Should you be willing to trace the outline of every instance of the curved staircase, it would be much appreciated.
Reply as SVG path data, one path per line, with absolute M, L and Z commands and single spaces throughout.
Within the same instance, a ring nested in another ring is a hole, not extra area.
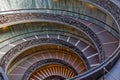
M 57 9 L 43 9 L 46 11 L 41 12 L 29 13 L 29 9 L 24 9 L 25 13 L 22 13 L 22 8 L 18 14 L 16 10 L 12 12 L 16 12 L 12 15 L 13 14 L 2 14 L 7 17 L 10 21 L 9 21 L 4 24 L 7 25 L 6 23 L 10 23 L 12 24 L 8 27 L 10 28 L 4 31 L 0 27 L 1 31 L 0 35 L 3 36 L 0 41 L 0 56 L 3 56 L 1 60 L 1 65 L 10 80 L 46 80 L 59 78 L 62 79 L 70 79 L 79 80 L 77 79 L 86 80 L 79 77 L 77 77 L 88 72 L 93 69 L 93 70 L 98 67 L 105 61 L 109 59 L 112 55 L 116 55 L 114 53 L 119 46 L 119 39 L 118 35 L 114 35 L 112 32 L 112 28 L 108 28 L 108 24 L 102 23 L 105 25 L 100 25 L 96 23 L 86 19 L 78 17 L 78 15 L 83 16 L 78 13 L 70 11 L 63 10 Z M 102 69 L 106 72 L 102 72 L 99 77 L 95 78 L 96 79 L 100 78 L 100 76 L 110 72 L 108 70 L 107 71 L 103 65 Z M 109 79 L 108 74 L 104 78 Z M 88 19 L 88 15 L 83 15 L 86 16 Z M 95 18 L 89 17 L 90 18 L 94 19 Z M 113 73 L 112 70 L 110 73 Z M 47 11 L 46 13 L 44 12 Z M 63 13 L 66 12 L 68 13 Z

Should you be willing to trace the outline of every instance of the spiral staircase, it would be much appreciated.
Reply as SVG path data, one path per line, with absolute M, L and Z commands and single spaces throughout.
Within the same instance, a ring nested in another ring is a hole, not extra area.
M 22 1 L 14 0 L 9 1 L 5 0 L 4 1 L 0 0 L 1 4 L 4 3 L 6 4 L 0 7 L 0 37 L 1 35 L 0 42 L 0 59 L 1 57 L 0 64 L 0 80 L 65 80 L 63 79 L 70 80 L 120 80 L 120 79 L 116 77 L 120 73 L 116 70 L 120 70 L 119 66 L 120 60 L 119 61 L 120 55 L 120 47 L 119 42 L 120 44 L 119 29 L 120 29 L 119 24 L 120 24 L 119 20 L 119 16 L 113 14 L 120 14 L 120 8 L 116 5 L 110 1 L 106 0 L 88 0 L 84 1 L 80 0 L 71 0 L 69 3 L 69 0 L 41 0 L 37 1 L 31 0 L 27 1 L 27 0 Z M 111 10 L 117 10 L 115 11 L 108 11 L 112 8 L 117 8 Z M 107 15 L 106 19 L 103 15 Z M 108 7 L 112 5 L 113 7 Z M 90 11 L 91 12 L 87 12 L 87 10 Z

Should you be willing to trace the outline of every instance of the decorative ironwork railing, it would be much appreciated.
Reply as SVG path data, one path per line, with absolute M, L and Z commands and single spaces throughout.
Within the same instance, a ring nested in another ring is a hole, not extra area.
M 85 35 L 79 35 L 81 34 L 77 35 L 79 34 L 75 34 L 72 32 L 59 30 L 55 29 L 57 30 L 44 30 L 32 31 L 24 33 L 14 36 L 8 38 L 4 40 L 0 41 L 0 49 L 1 49 L 7 45 L 11 43 L 15 42 L 20 39 L 23 38 L 25 38 L 33 36 L 48 35 L 46 34 L 51 35 L 53 34 L 54 36 L 54 34 L 59 35 L 64 35 L 77 38 L 80 39 L 81 39 L 87 42 L 88 40 L 88 43 L 91 42 L 88 38 L 85 37 Z
M 36 19 L 47 20 L 49 22 L 54 22 L 64 24 L 71 26 L 72 26 L 77 29 L 83 32 L 84 33 L 92 40 L 96 47 L 99 53 L 100 53 L 99 58 L 101 58 L 100 62 L 101 61 L 105 60 L 104 59 L 104 50 L 101 48 L 103 48 L 101 43 L 98 38 L 96 34 L 89 28 L 74 18 L 68 16 L 64 16 L 52 14 L 46 14 L 48 13 L 43 14 L 45 13 L 41 14 L 35 14 L 27 13 L 29 14 L 24 14 L 26 15 L 22 14 L 24 15 L 20 14 L 21 15 L 23 16 L 19 16 L 24 18 L 23 19 L 23 20 L 28 19 L 26 20 L 31 20 L 31 18 L 34 19 L 38 18 Z
M 72 12 L 73 11 L 68 11 L 57 9 L 58 10 L 54 9 L 55 10 L 51 9 L 42 9 L 42 11 L 39 7 L 39 9 L 28 9 L 14 10 L 2 12 L 1 13 L 3 19 L 1 19 L 1 24 L 5 23 L 14 22 L 12 21 L 16 21 L 20 20 L 18 19 L 16 17 L 12 19 L 10 21 L 9 14 L 10 14 L 14 12 L 15 15 L 15 12 L 18 16 L 22 16 L 18 13 L 26 13 L 24 14 L 28 13 L 30 15 L 26 17 L 24 17 L 24 20 L 28 20 L 29 18 L 29 20 L 33 17 L 35 19 L 37 17 L 42 19 L 51 20 L 55 20 L 65 23 L 75 26 L 79 28 L 85 32 L 90 36 L 88 37 L 91 37 L 97 46 L 99 46 L 98 50 L 101 50 L 100 53 L 102 52 L 102 48 L 100 43 L 98 39 L 97 40 L 97 36 L 92 32 L 91 34 L 91 30 L 87 27 L 82 24 L 76 20 L 72 18 L 70 18 L 70 16 L 72 17 L 76 17 L 78 20 L 79 18 L 82 19 L 92 22 L 90 23 L 93 23 L 102 27 L 108 31 L 118 39 L 120 39 L 119 34 L 116 30 L 103 22 L 100 21 L 96 19 L 89 16 L 78 13 Z M 81 80 L 91 76 L 91 75 L 96 74 L 95 76 L 99 77 L 98 76 L 97 72 L 98 73 L 100 73 L 99 76 L 103 75 L 104 68 L 103 70 L 104 66 L 105 67 L 109 69 L 112 68 L 108 66 L 111 66 L 112 63 L 116 63 L 115 62 L 118 58 L 119 55 L 120 57 L 119 51 L 120 53 L 119 48 L 117 49 L 116 50 L 111 57 L 106 60 L 99 66 L 92 69 L 87 72 L 77 76 L 71 79 L 81 79 Z M 35 16 L 29 17 L 32 15 L 33 15 L 34 12 L 34 14 L 39 13 L 43 13 L 40 15 L 39 14 Z M 67 15 L 65 16 L 59 16 L 61 15 Z M 14 20 L 15 18 L 17 19 L 15 20 Z M 51 14 L 46 14 L 49 13 Z M 52 15 L 53 14 L 55 15 Z M 57 14 L 59 15 L 56 15 Z M 80 25 L 82 26 L 79 26 Z
M 42 38 L 40 39 L 34 39 L 24 42 L 20 44 L 19 44 L 7 52 L 7 54 L 5 54 L 1 61 L 1 65 L 5 71 L 6 71 L 6 70 L 11 59 L 13 59 L 17 54 L 18 53 L 24 50 L 25 49 L 30 48 L 36 46 L 47 44 L 54 44 L 64 46 L 69 48 L 81 57 L 85 62 L 89 69 L 89 65 L 87 60 L 83 53 L 76 47 L 72 44 L 69 43 L 65 41 L 52 38 Z
M 100 26 L 101 27 L 102 27 L 106 30 L 108 31 L 118 39 L 119 39 L 119 36 L 117 30 L 116 30 L 112 27 L 101 21 L 97 19 L 90 16 L 75 12 L 71 11 L 64 10 L 60 9 L 56 9 L 44 8 L 34 8 L 30 9 L 21 9 L 15 10 L 1 11 L 0 13 L 1 17 L 0 15 L 1 19 L 0 22 L 1 24 L 9 22 L 11 22 L 11 20 L 15 21 L 14 20 L 15 18 L 13 19 L 9 19 L 13 17 L 10 16 L 9 18 L 9 15 L 7 16 L 6 14 L 12 14 L 18 13 L 18 14 L 17 15 L 16 17 L 19 16 L 21 16 L 19 13 L 29 13 L 33 14 L 31 13 L 46 13 L 53 14 L 64 15 L 74 17 L 79 19 L 83 19 L 92 23 Z M 24 16 L 25 19 L 29 17 L 30 16 L 25 15 L 27 16 Z

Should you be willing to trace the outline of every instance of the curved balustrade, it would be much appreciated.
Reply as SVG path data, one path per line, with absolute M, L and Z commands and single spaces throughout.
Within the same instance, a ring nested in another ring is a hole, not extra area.
M 119 39 L 119 35 L 118 34 L 120 33 L 116 32 L 118 31 L 113 28 L 115 27 L 112 27 L 101 21 L 97 19 L 90 16 L 75 12 L 71 11 L 64 10 L 60 9 L 56 9 L 42 8 L 35 8 L 31 9 L 26 9 L 12 10 L 4 11 L 0 11 L 1 17 L 2 18 L 0 22 L 1 24 L 6 23 L 12 22 L 10 20 L 9 22 L 9 17 L 10 16 L 6 17 L 7 15 L 5 14 L 10 14 L 15 13 L 13 14 L 18 13 L 16 14 L 23 13 L 43 13 L 56 14 L 69 16 L 74 17 L 79 19 L 79 18 L 90 22 L 100 26 L 101 27 L 102 27 L 106 30 L 111 33 L 118 39 Z
M 74 77 L 75 78 L 68 79 L 70 80 L 79 79 L 77 80 L 82 80 L 91 79 L 92 80 L 94 76 L 94 80 L 98 79 L 99 78 L 105 74 L 105 70 L 104 69 L 110 70 L 114 65 L 119 58 L 120 56 L 120 47 L 118 47 L 111 57 L 107 58 L 102 64 L 101 62 L 101 65 L 89 70 L 89 71 L 82 74 Z
M 82 65 L 81 61 L 84 61 L 80 59 L 80 57 L 73 52 L 73 54 L 69 48 L 66 48 L 62 46 L 51 44 L 47 43 L 49 44 L 43 45 L 41 45 L 36 47 L 32 47 L 31 49 L 24 51 L 13 60 L 12 59 L 13 63 L 12 61 L 10 65 L 8 68 L 10 70 L 7 70 L 8 75 L 10 79 L 14 79 L 14 77 L 18 78 L 16 77 L 18 76 L 19 77 L 18 80 L 21 80 L 19 74 L 21 74 L 22 74 L 25 76 L 28 74 L 29 73 L 27 70 L 28 73 L 26 73 L 25 72 L 29 67 L 34 65 L 34 68 L 37 67 L 39 67 L 43 65 L 41 64 L 42 65 L 38 64 L 36 65 L 38 66 L 35 66 L 34 62 L 35 63 L 39 61 L 41 61 L 44 65 L 44 61 L 41 60 L 52 59 L 59 59 L 70 64 L 77 72 L 78 73 L 82 73 L 80 72 L 84 71 L 84 67 Z M 21 66 L 26 68 L 24 69 L 19 70 L 24 72 L 17 73 L 19 69 L 17 66 Z M 30 61 L 32 64 L 26 63 Z M 14 75 L 14 74 L 18 74 L 17 76 Z M 53 60 L 54 62 L 58 60 Z M 66 66 L 69 66 L 67 63 Z M 30 69 L 33 71 L 33 68 Z M 21 63 L 21 59 L 22 57 L 22 61 Z M 47 60 L 46 62 L 48 62 Z M 79 64 L 80 62 L 80 66 Z M 78 67 L 79 65 L 79 69 Z M 13 75 L 11 75 L 12 73 Z M 32 52 L 29 52 L 30 51 Z M 29 54 L 26 54 L 27 53 Z M 15 64 L 17 65 L 14 65 Z M 24 74 L 27 74 L 25 75 Z
M 93 32 L 86 26 L 76 20 L 73 19 L 66 16 L 55 15 L 49 14 L 33 14 L 30 16 L 29 14 L 28 18 L 31 17 L 35 17 L 44 19 L 49 20 L 54 20 L 52 21 L 56 20 L 55 21 L 63 22 L 67 24 L 71 24 L 69 25 L 74 26 L 80 30 L 84 31 L 85 34 L 86 32 L 87 36 L 88 34 L 90 38 L 91 38 L 98 49 L 99 53 L 101 53 L 100 56 L 103 60 L 104 57 L 102 56 L 103 54 L 102 46 L 99 40 L 95 34 L 93 33 L 95 32 Z M 24 18 L 24 17 L 23 16 L 23 18 Z
M 51 20 L 58 20 L 59 22 L 58 18 L 62 19 L 62 23 L 63 22 L 68 23 L 73 25 L 76 22 L 72 19 L 71 21 L 69 17 L 67 17 L 68 16 L 75 17 L 76 19 L 76 20 L 80 18 L 81 19 L 83 19 L 95 24 L 98 25 L 108 31 L 118 39 L 120 39 L 119 34 L 113 27 L 111 27 L 103 22 L 89 16 L 74 12 L 70 11 L 63 10 L 59 9 L 49 9 L 39 8 L 37 9 L 26 9 L 16 10 L 4 11 L 0 13 L 2 18 L 0 23 L 2 24 L 12 22 L 14 22 L 14 20 L 15 19 L 16 22 L 20 20 L 14 18 L 13 19 L 13 20 L 9 18 L 12 18 L 8 16 L 12 15 L 10 14 L 12 13 L 16 13 L 17 15 L 22 16 L 21 14 L 19 15 L 19 13 L 26 13 L 31 12 L 29 16 L 34 13 L 45 13 L 44 16 L 41 17 L 47 16 L 44 18 L 49 19 L 47 18 L 52 18 Z M 120 53 L 119 49 L 120 49 L 119 47 L 114 53 L 99 66 L 92 69 L 87 72 L 84 73 L 73 78 L 70 79 L 78 79 L 82 80 L 87 79 L 87 78 L 92 79 L 93 75 L 95 79 L 96 79 L 105 73 L 103 73 L 104 69 L 105 68 L 109 69 L 113 66 L 111 65 L 114 64 L 120 55 L 119 53 Z M 55 18 L 53 19 L 50 15 L 47 15 L 47 13 L 56 14 L 60 14 L 58 15 L 54 15 Z M 24 18 L 24 20 L 31 19 L 33 18 L 31 18 L 27 16 L 27 17 Z M 97 37 L 92 34 L 90 34 L 91 35 L 90 37 L 95 38 Z M 66 18 L 58 16 L 60 15 L 61 15 L 61 14 L 65 16 L 66 16 L 66 17 Z M 88 31 L 88 33 L 91 33 L 88 30 L 88 29 L 83 30 L 82 28 L 83 31 Z M 97 44 L 97 40 L 93 40 L 96 42 Z M 38 18 L 40 16 L 38 15 L 37 15 Z M 67 21 L 67 19 L 69 19 L 68 22 Z M 36 17 L 36 16 L 32 16 L 35 17 Z M 100 46 L 99 43 L 98 45 Z M 43 17 L 42 19 L 44 19 Z M 76 26 L 75 24 L 74 26 Z
M 22 39 L 33 36 L 45 35 L 43 34 L 48 35 L 46 34 L 50 35 L 55 34 L 64 35 L 68 35 L 72 37 L 79 38 L 84 41 L 90 44 L 91 41 L 84 36 L 85 35 L 81 36 L 83 35 L 78 35 L 71 32 L 64 31 L 56 30 L 40 30 L 38 31 L 34 31 L 21 34 L 14 36 L 4 40 L 0 41 L 0 49 L 1 49 L 7 45 L 13 42 L 15 42 L 20 39 L 22 38 Z
M 31 9 L 21 9 L 15 10 L 1 11 L 0 14 L 0 18 L 1 16 L 0 23 L 2 27 L 4 23 L 6 25 L 8 24 L 6 23 L 19 22 L 20 20 L 26 20 L 37 19 L 37 17 L 42 17 L 39 19 L 45 19 L 52 18 L 48 20 L 57 20 L 64 23 L 68 23 L 70 25 L 76 26 L 80 28 L 82 30 L 88 34 L 89 34 L 89 37 L 91 37 L 97 46 L 100 53 L 102 53 L 102 47 L 99 41 L 99 39 L 97 39 L 97 36 L 90 32 L 92 31 L 90 30 L 84 26 L 80 24 L 82 26 L 81 28 L 77 25 L 80 23 L 76 23 L 77 20 L 82 19 L 90 22 L 99 26 L 103 28 L 109 32 L 119 40 L 120 40 L 119 32 L 116 32 L 120 30 L 115 30 L 114 27 L 112 27 L 106 24 L 105 23 L 94 18 L 80 13 L 77 13 L 73 11 L 71 11 L 59 9 L 41 8 L 33 8 Z M 102 75 L 104 75 L 104 71 L 105 69 L 109 70 L 113 65 L 119 57 L 120 55 L 120 48 L 118 45 L 118 47 L 114 53 L 102 63 L 101 62 L 100 66 L 94 68 L 86 72 L 71 79 L 77 79 L 84 80 L 89 78 L 90 79 L 96 79 Z M 105 0 L 87 0 L 89 2 L 95 3 L 100 6 L 103 7 L 111 13 L 118 22 L 119 26 L 120 24 L 120 19 L 119 12 L 120 14 L 120 9 L 114 5 L 111 1 Z M 6 45 L 15 41 L 22 37 L 22 38 L 29 37 L 35 35 L 31 32 L 35 32 L 33 33 L 40 35 L 38 31 L 34 31 L 30 32 L 14 36 L 11 37 L 3 41 L 1 41 L 1 48 Z M 63 34 L 63 33 L 74 36 L 78 36 L 73 33 L 65 31 L 59 31 L 58 34 Z M 45 15 L 39 16 L 41 15 L 33 16 L 33 13 L 41 13 Z M 47 16 L 47 12 L 49 14 L 54 14 L 54 16 L 48 15 Z M 45 32 L 41 31 L 39 32 L 42 34 Z M 60 15 L 66 16 L 64 17 L 58 16 Z M 56 33 L 53 31 L 50 31 L 50 35 L 52 32 Z M 70 18 L 68 17 L 73 17 L 76 19 Z M 49 31 L 45 31 L 46 34 Z M 2 76 L 1 79 L 2 80 L 4 80 Z M 21 16 L 25 18 L 22 19 Z M 28 17 L 31 16 L 32 14 L 32 17 Z M 8 43 L 6 42 L 11 41 Z M 24 16 L 26 15 L 27 15 L 29 16 Z M 12 39 L 13 37 L 14 39 L 14 40 Z M 25 15 L 23 16 L 24 13 Z M 83 38 L 86 39 L 88 38 Z M 103 57 L 102 55 L 101 57 Z M 5 80 L 7 80 L 6 78 Z M 83 29 L 84 28 L 86 29 Z M 6 61 L 7 63 L 7 60 Z
M 25 73 L 26 75 L 23 76 L 22 80 L 28 80 L 30 76 L 33 72 L 34 71 L 39 68 L 46 65 L 45 64 L 47 64 L 47 65 L 53 63 L 51 64 L 55 64 L 55 63 L 64 65 L 71 69 L 75 74 L 75 75 L 79 74 L 75 71 L 77 70 L 73 70 L 75 69 L 71 67 L 72 66 L 67 63 L 58 59 L 44 59 L 46 60 L 37 61 L 39 62 L 35 63 L 28 68 Z M 63 72 L 64 72 L 64 71 L 63 70 Z M 67 73 L 66 72 L 66 74 L 67 74 Z
M 119 32 L 120 30 L 119 26 L 120 28 L 120 15 L 119 17 L 120 13 L 120 9 L 117 5 L 112 2 L 112 0 L 86 0 L 94 4 L 103 8 L 108 11 L 109 11 L 110 14 L 114 17 L 117 22 L 118 26 L 119 25 L 118 29 L 119 27 Z
M 74 21 L 73 19 L 73 21 L 71 20 L 68 22 L 66 21 L 70 19 L 69 18 L 65 19 L 64 17 L 60 18 L 64 20 L 62 21 L 72 24 L 76 23 Z M 46 13 L 44 16 L 41 17 L 43 17 L 47 15 Z M 51 18 L 51 16 L 46 16 L 49 17 Z M 86 29 L 86 31 L 88 30 L 90 29 Z M 47 19 L 49 18 L 44 17 Z M 57 16 L 55 15 L 54 15 L 55 17 Z M 39 15 L 38 14 L 38 16 L 39 16 Z M 55 20 L 56 20 L 56 19 L 55 18 Z M 90 32 L 89 31 L 89 33 L 90 33 Z M 94 38 L 95 38 L 95 37 L 94 36 Z M 102 74 L 102 71 L 101 72 Z
M 104 50 L 102 49 L 102 45 L 96 34 L 89 28 L 80 22 L 76 20 L 74 20 L 76 19 L 71 17 L 58 15 L 49 14 L 45 13 L 47 14 L 34 14 L 28 13 L 30 14 L 26 13 L 28 14 L 22 14 L 22 16 L 20 16 L 23 20 L 28 19 L 26 20 L 30 19 L 31 21 L 31 17 L 33 20 L 34 18 L 41 19 L 45 19 L 42 21 L 46 20 L 50 20 L 51 23 L 52 21 L 56 23 L 66 24 L 75 28 L 81 31 L 89 37 L 93 42 L 97 49 L 100 54 L 99 57 L 102 59 L 99 61 L 103 61 L 104 59 Z M 20 15 L 15 15 L 18 16 Z M 25 17 L 26 15 L 26 19 Z M 15 18 L 14 16 L 13 18 Z M 11 17 L 10 19 L 12 19 Z
M 13 48 L 6 53 L 8 54 L 5 54 L 1 61 L 1 64 L 4 69 L 6 69 L 8 66 L 10 60 L 14 57 L 15 57 L 15 55 L 19 52 L 20 52 L 25 49 L 28 48 L 35 46 L 37 46 L 41 44 L 41 45 L 44 44 L 42 45 L 47 44 L 55 44 L 64 46 L 69 48 L 81 57 L 82 57 L 83 61 L 84 60 L 88 67 L 89 67 L 89 64 L 85 56 L 84 57 L 84 53 L 83 55 L 82 52 L 77 48 L 73 45 L 69 43 L 69 44 L 66 42 L 62 40 L 55 39 L 51 38 L 43 38 L 41 39 L 35 39 L 28 41 L 22 43 Z

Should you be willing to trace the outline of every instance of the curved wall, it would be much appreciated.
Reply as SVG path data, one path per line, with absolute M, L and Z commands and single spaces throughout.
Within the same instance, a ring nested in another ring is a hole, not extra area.
M 84 2 L 77 0 L 8 0 L 10 1 L 6 0 L 0 0 L 0 11 L 16 10 L 21 9 L 26 9 L 41 8 L 56 9 L 60 9 L 64 10 L 71 11 L 87 15 L 93 17 L 102 21 L 112 26 L 114 26 L 115 29 L 117 29 L 116 25 L 114 21 L 110 16 L 110 15 L 102 11 L 95 6 L 92 5 L 92 4 L 85 2 Z M 48 12 L 50 12 L 49 10 Z
M 119 33 L 120 31 L 120 15 L 119 17 L 120 13 L 120 9 L 117 4 L 113 1 L 109 0 L 86 0 L 89 2 L 95 5 L 96 5 L 101 8 L 101 9 L 106 11 L 107 12 L 113 17 L 117 24 L 119 29 Z M 113 2 L 114 2 L 114 3 L 113 4 Z

